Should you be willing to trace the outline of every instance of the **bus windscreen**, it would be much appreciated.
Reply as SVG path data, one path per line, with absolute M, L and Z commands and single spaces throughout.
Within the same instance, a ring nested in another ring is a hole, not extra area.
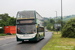
M 17 33 L 21 34 L 19 33 L 23 34 L 21 33 L 27 34 L 31 34 L 36 32 L 36 26 L 34 25 L 17 25 Z

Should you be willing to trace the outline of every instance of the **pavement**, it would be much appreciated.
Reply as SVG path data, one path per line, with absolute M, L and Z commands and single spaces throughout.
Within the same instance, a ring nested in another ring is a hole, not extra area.
M 45 46 L 52 37 L 53 33 L 51 32 L 46 32 L 45 34 L 45 38 L 41 40 L 38 42 L 24 42 L 26 43 L 18 42 L 16 41 L 16 37 L 12 36 L 14 38 L 9 38 L 4 40 L 0 40 L 0 50 L 41 50 L 43 46 Z M 49 45 L 50 45 L 50 44 L 49 43 Z
M 5 36 L 0 36 L 0 40 L 10 39 L 11 38 L 15 38 L 17 36 L 15 35 L 9 35 Z

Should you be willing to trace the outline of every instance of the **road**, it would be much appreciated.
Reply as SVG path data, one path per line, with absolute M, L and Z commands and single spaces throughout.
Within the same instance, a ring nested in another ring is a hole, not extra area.
M 44 45 L 50 40 L 53 34 L 51 33 L 53 32 L 46 32 L 45 36 L 46 37 L 38 42 L 27 42 L 23 43 L 19 42 L 16 42 L 16 38 L 13 38 L 5 40 L 0 40 L 0 50 L 41 50 Z

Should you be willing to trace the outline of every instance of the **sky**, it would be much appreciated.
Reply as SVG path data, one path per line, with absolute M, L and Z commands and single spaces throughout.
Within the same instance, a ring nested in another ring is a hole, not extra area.
M 56 12 L 54 11 L 57 11 L 57 16 L 61 16 L 61 0 L 0 0 L 0 14 L 8 13 L 10 17 L 11 16 L 14 16 L 15 18 L 18 11 L 29 10 L 35 10 L 43 17 L 55 17 L 56 16 Z M 63 14 L 62 12 L 63 16 L 71 15 L 75 15 L 75 0 L 62 0 L 62 3 L 63 7 L 62 5 L 63 9 L 62 7 L 63 12 Z

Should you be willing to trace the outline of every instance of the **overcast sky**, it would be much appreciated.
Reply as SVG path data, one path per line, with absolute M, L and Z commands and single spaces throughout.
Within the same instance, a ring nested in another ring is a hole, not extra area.
M 11 16 L 16 16 L 16 14 L 18 11 L 29 10 L 36 10 L 41 16 L 46 17 L 55 17 L 56 15 L 55 11 L 57 11 L 57 15 L 60 16 L 61 14 L 61 0 L 0 0 L 0 14 L 7 13 Z M 63 0 L 63 16 L 75 14 L 75 0 Z

